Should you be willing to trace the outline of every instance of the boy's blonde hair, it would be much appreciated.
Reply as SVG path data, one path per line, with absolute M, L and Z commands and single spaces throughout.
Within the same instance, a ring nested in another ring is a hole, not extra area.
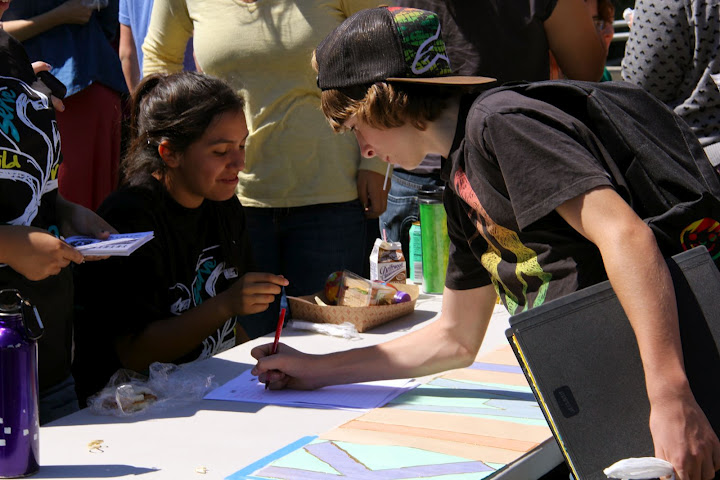
M 348 88 L 323 90 L 321 94 L 321 109 L 334 131 L 341 132 L 346 130 L 345 124 L 351 117 L 355 116 L 373 128 L 386 129 L 400 127 L 408 123 L 421 130 L 425 130 L 427 123 L 435 120 L 446 106 L 449 98 L 463 92 L 457 87 L 448 87 L 436 85 L 423 85 L 395 82 L 377 82 L 373 84 Z M 318 70 L 315 54 L 313 51 L 312 66 Z

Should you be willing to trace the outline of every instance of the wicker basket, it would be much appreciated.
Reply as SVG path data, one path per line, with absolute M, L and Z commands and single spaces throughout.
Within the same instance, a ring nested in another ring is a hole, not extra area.
M 292 318 L 320 323 L 340 324 L 347 322 L 354 324 L 359 332 L 363 332 L 392 320 L 413 312 L 419 293 L 418 285 L 393 283 L 395 287 L 408 293 L 411 297 L 411 301 L 397 304 L 361 307 L 353 307 L 328 305 L 324 306 L 316 304 L 315 297 L 319 297 L 323 302 L 328 303 L 322 291 L 316 294 L 298 297 L 288 296 L 289 306 L 292 314 Z

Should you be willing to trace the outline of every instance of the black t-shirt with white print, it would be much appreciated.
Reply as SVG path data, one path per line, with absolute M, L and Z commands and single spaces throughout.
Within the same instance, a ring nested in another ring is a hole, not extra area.
M 49 90 L 35 75 L 28 57 L 20 43 L 0 29 L 0 225 L 31 226 L 46 230 L 59 237 L 58 221 L 56 217 L 57 173 L 61 161 L 60 138 Z M 0 289 L 17 289 L 36 306 L 45 326 L 45 332 L 39 341 L 39 383 L 41 392 L 59 383 L 70 375 L 72 335 L 72 277 L 69 267 L 41 281 L 30 281 L 7 265 L 0 264 Z
M 109 378 L 121 365 L 114 352 L 113 342 L 120 336 L 138 334 L 152 322 L 184 313 L 226 289 L 251 268 L 250 249 L 245 228 L 245 215 L 236 196 L 224 202 L 205 201 L 199 208 L 186 208 L 175 202 L 158 181 L 152 180 L 145 186 L 125 188 L 110 195 L 97 211 L 120 232 L 154 231 L 155 238 L 127 257 L 118 257 L 91 264 L 87 263 L 77 269 L 76 282 L 78 310 L 76 324 L 76 358 L 73 369 L 81 400 L 103 387 Z M 206 358 L 234 346 L 236 317 L 231 317 L 211 335 L 198 344 L 191 352 L 173 361 L 178 364 Z
M 442 171 L 447 184 L 444 202 L 448 217 L 448 229 L 451 239 L 450 257 L 446 281 L 448 288 L 461 290 L 479 287 L 492 282 L 511 315 L 604 280 L 606 276 L 598 248 L 568 225 L 554 210 L 564 202 L 599 186 L 612 184 L 611 178 L 603 167 L 596 137 L 579 121 L 548 104 L 534 100 L 511 91 L 490 92 L 474 101 L 465 98 L 453 147 Z

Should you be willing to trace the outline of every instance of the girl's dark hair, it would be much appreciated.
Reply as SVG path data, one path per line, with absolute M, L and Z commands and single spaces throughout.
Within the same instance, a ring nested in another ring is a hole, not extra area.
M 172 150 L 178 152 L 183 152 L 194 142 L 198 140 L 216 117 L 227 112 L 243 112 L 244 100 L 224 81 L 207 75 L 195 72 L 184 72 L 172 74 L 156 74 L 145 77 L 132 94 L 130 129 L 131 143 L 123 162 L 122 171 L 124 183 L 131 186 L 146 183 L 154 173 L 164 176 L 167 167 L 159 155 L 157 146 L 163 141 L 168 141 Z

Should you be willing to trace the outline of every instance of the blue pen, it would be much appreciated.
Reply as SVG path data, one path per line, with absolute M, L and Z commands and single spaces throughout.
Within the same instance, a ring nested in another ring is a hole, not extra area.
M 280 307 L 280 312 L 274 340 L 273 347 L 271 351 L 271 355 L 277 353 L 277 351 L 280 335 L 284 324 L 284 320 L 287 308 L 287 299 L 285 293 L 284 287 L 282 287 L 281 296 Z

